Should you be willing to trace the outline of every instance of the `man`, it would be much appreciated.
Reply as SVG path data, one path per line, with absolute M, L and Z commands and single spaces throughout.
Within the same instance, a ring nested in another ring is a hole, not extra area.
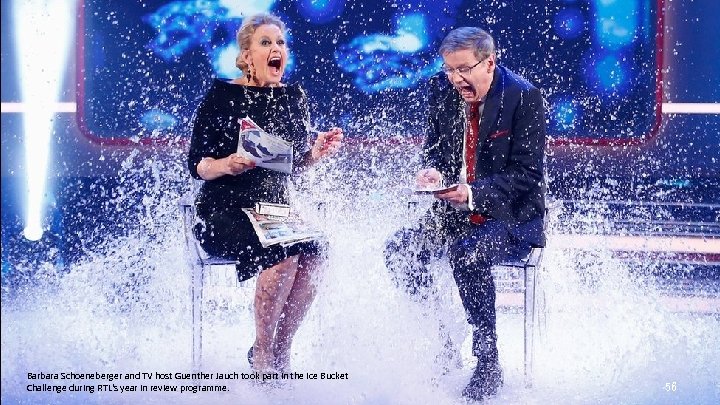
M 480 28 L 464 27 L 450 31 L 438 50 L 444 61 L 443 72 L 430 79 L 428 121 L 422 156 L 424 166 L 417 174 L 416 180 L 418 188 L 430 188 L 453 184 L 459 185 L 433 194 L 436 200 L 420 222 L 397 233 L 386 245 L 386 262 L 398 284 L 414 295 L 426 290 L 432 280 L 426 267 L 432 259 L 447 254 L 468 320 L 473 329 L 473 353 L 479 360 L 463 396 L 477 400 L 495 394 L 503 382 L 497 347 L 494 282 L 490 270 L 494 264 L 527 254 L 533 246 L 543 246 L 544 188 L 543 168 L 545 140 L 545 122 L 543 101 L 540 91 L 521 77 L 497 64 L 494 39 Z

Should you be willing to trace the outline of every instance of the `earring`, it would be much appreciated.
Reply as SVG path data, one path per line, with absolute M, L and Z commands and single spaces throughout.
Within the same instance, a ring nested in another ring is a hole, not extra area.
M 248 83 L 250 83 L 254 81 L 255 72 L 253 67 L 251 65 L 249 70 L 248 77 Z

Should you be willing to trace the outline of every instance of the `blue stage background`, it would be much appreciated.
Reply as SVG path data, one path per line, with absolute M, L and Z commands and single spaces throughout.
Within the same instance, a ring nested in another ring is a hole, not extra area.
M 441 60 L 436 50 L 445 34 L 453 27 L 469 25 L 483 26 L 497 38 L 502 62 L 544 89 L 548 105 L 549 126 L 553 138 L 589 141 L 601 139 L 640 139 L 654 135 L 657 126 L 660 97 L 658 92 L 661 25 L 658 0 L 636 0 L 617 2 L 586 0 L 536 0 L 523 2 L 521 11 L 513 2 L 492 4 L 470 1 L 446 0 L 435 2 L 390 1 L 383 7 L 372 7 L 361 2 L 334 0 L 322 2 L 292 1 L 267 2 L 264 9 L 279 14 L 288 23 L 291 57 L 285 79 L 303 83 L 324 121 L 344 126 L 353 137 L 416 136 L 422 134 L 422 84 L 440 68 Z M 80 67 L 84 73 L 79 79 L 79 119 L 88 137 L 103 141 L 127 138 L 144 140 L 189 135 L 189 120 L 212 77 L 235 77 L 239 73 L 233 64 L 237 49 L 233 37 L 248 7 L 238 1 L 233 8 L 220 1 L 151 1 L 120 3 L 100 0 L 85 0 L 79 16 L 84 32 L 79 36 Z M 381 114 L 396 126 L 379 129 L 367 118 Z

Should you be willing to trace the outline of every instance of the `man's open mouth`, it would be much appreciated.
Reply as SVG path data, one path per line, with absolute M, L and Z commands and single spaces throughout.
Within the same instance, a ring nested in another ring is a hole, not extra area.
M 458 90 L 463 97 L 467 97 L 472 98 L 475 94 L 475 90 L 472 86 L 468 85 L 463 85 L 465 86 L 459 86 Z

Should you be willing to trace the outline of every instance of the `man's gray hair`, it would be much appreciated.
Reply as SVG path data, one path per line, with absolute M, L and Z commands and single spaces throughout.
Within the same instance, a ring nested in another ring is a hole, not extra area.
M 482 29 L 475 27 L 461 27 L 451 31 L 443 40 L 439 49 L 439 54 L 443 56 L 449 53 L 465 50 L 472 50 L 480 62 L 495 52 L 495 41 L 489 33 Z

